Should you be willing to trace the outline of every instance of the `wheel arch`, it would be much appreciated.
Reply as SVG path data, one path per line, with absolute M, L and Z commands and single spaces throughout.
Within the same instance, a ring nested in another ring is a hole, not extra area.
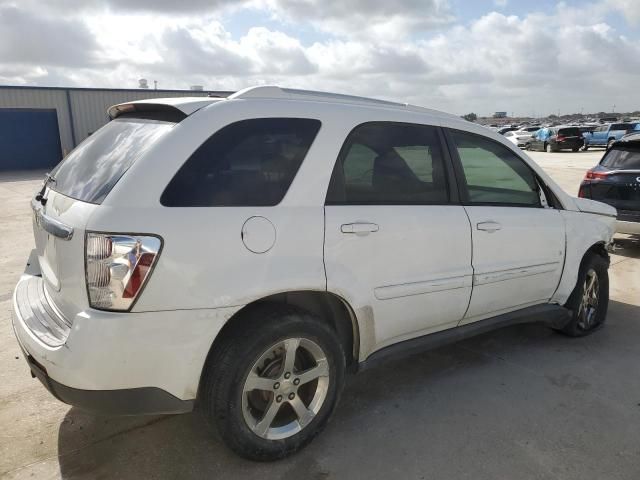
M 334 330 L 340 340 L 345 356 L 345 362 L 348 369 L 355 369 L 359 358 L 360 338 L 358 323 L 353 310 L 346 300 L 332 292 L 311 290 L 293 290 L 272 294 L 255 300 L 242 307 L 226 321 L 211 345 L 201 372 L 200 386 L 211 356 L 230 335 L 246 321 L 246 315 L 255 309 L 266 308 L 270 305 L 290 305 L 310 313 Z
M 581 265 L 585 260 L 589 253 L 594 253 L 599 255 L 608 261 L 610 260 L 606 245 L 604 241 L 599 241 L 590 246 L 585 252 L 581 261 Z

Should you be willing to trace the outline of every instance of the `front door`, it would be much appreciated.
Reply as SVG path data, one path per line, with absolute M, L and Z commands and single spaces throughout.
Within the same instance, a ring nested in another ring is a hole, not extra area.
M 457 155 L 462 178 L 461 191 L 472 228 L 473 248 L 473 289 L 471 301 L 463 324 L 528 306 L 547 302 L 553 294 L 560 280 L 564 261 L 565 247 L 565 235 L 564 224 L 559 211 L 548 205 L 535 174 L 521 158 L 508 148 L 486 137 L 451 129 L 450 136 Z
M 373 332 L 361 338 L 361 357 L 392 343 L 456 325 L 466 312 L 471 293 L 471 236 L 469 223 L 463 206 L 450 203 L 448 180 L 440 138 L 436 127 L 388 122 L 371 122 L 356 127 L 345 142 L 333 172 L 325 209 L 325 264 L 328 290 L 345 298 L 354 309 L 360 321 L 367 324 L 360 332 Z

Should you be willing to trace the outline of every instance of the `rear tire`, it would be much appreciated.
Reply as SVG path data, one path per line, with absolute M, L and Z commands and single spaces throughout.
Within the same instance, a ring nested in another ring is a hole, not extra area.
M 606 318 L 609 296 L 608 261 L 600 255 L 590 252 L 585 256 L 580 267 L 577 283 L 565 306 L 572 312 L 571 321 L 559 331 L 569 336 L 578 337 L 589 335 L 603 326 Z
M 250 460 L 271 461 L 283 458 L 306 446 L 325 426 L 334 411 L 344 383 L 345 356 L 336 333 L 319 319 L 305 311 L 288 305 L 264 304 L 247 310 L 212 353 L 207 361 L 200 397 L 203 412 L 209 424 L 217 429 L 226 445 L 239 455 Z

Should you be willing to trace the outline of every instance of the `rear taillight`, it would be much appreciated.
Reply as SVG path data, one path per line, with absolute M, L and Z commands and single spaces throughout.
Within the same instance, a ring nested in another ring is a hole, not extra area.
M 600 180 L 605 179 L 611 174 L 608 172 L 596 172 L 592 170 L 588 170 L 585 175 L 584 179 L 587 180 Z
M 556 138 L 557 141 L 563 141 L 567 138 L 565 136 L 559 135 Z
M 130 309 L 149 276 L 161 249 L 161 239 L 155 236 L 145 235 L 132 235 L 88 233 L 86 237 L 86 281 L 90 306 L 97 309 L 117 311 L 126 311 Z

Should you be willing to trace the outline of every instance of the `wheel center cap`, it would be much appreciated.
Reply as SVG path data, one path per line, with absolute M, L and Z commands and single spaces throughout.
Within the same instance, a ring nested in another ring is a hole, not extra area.
M 293 383 L 291 379 L 286 380 L 282 379 L 281 383 L 281 387 L 280 390 L 283 395 L 287 395 L 290 393 L 295 393 L 297 389 L 295 385 Z

